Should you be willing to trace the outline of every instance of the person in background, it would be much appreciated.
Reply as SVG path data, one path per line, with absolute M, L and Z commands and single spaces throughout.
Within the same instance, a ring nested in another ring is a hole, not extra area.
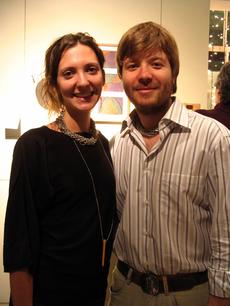
M 58 114 L 57 120 L 45 126 L 32 129 L 24 133 L 18 140 L 14 150 L 5 223 L 4 242 L 4 271 L 10 273 L 11 298 L 14 306 L 49 306 L 53 305 L 84 306 L 104 306 L 111 251 L 116 224 L 115 191 L 115 181 L 108 141 L 96 128 L 94 122 L 90 117 L 90 112 L 99 99 L 105 79 L 103 67 L 104 55 L 90 34 L 80 33 L 63 35 L 52 43 L 46 52 L 45 63 L 45 77 L 42 83 L 42 95 L 44 104 L 50 111 Z
M 212 109 L 211 110 L 201 109 L 197 110 L 197 112 L 203 115 L 213 118 L 217 120 L 223 124 L 229 129 L 230 129 L 230 62 L 226 62 L 222 67 L 217 77 L 217 80 L 215 86 L 216 86 L 215 97 L 216 106 Z
M 120 219 L 114 245 L 114 250 L 118 260 L 113 273 L 111 289 L 110 306 L 225 306 L 230 305 L 230 156 L 230 131 L 218 122 L 187 109 L 175 97 L 179 67 L 179 58 L 177 44 L 171 34 L 162 26 L 152 22 L 144 22 L 131 27 L 122 37 L 118 45 L 117 56 L 118 69 L 126 94 L 136 108 L 122 124 L 122 131 L 111 140 L 111 149 L 115 172 L 117 191 L 117 206 Z

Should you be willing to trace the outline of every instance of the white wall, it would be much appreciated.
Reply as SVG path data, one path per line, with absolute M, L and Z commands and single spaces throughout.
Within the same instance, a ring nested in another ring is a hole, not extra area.
M 230 0 L 210 0 L 210 9 L 213 10 L 221 10 L 230 11 Z
M 8 300 L 9 289 L 8 286 L 8 275 L 3 273 L 2 256 L 3 234 L 3 228 L 8 186 L 9 172 L 11 160 L 12 149 L 14 145 L 15 141 L 5 141 L 4 139 L 5 127 L 14 127 L 20 115 L 20 107 L 23 100 L 23 86 L 24 64 L 24 0 L 18 0 L 10 1 L 4 0 L 0 2 L 0 12 L 1 28 L 0 43 L 1 47 L 0 52 L 0 65 L 1 69 L 0 94 L 1 116 L 0 125 L 0 304 Z
M 176 39 L 178 45 L 180 57 L 180 73 L 178 79 L 178 88 L 177 95 L 183 103 L 200 103 L 202 107 L 206 108 L 207 104 L 208 74 L 207 75 L 208 67 L 208 58 L 209 20 L 209 1 L 201 1 L 197 0 L 193 1 L 185 0 L 178 1 L 164 0 L 163 5 L 162 22 L 164 26 L 170 30 Z
M 1 110 L 0 137 L 0 246 L 2 245 L 2 235 L 12 152 L 15 140 L 4 140 L 5 127 L 17 127 L 18 119 L 22 118 L 22 131 L 46 123 L 48 119 L 46 113 L 37 103 L 34 91 L 36 83 L 40 79 L 43 66 L 44 52 L 50 43 L 57 37 L 65 33 L 82 31 L 90 33 L 99 43 L 112 44 L 117 44 L 122 34 L 130 27 L 137 23 L 151 20 L 162 24 L 167 27 L 177 40 L 180 51 L 181 71 L 178 81 L 178 95 L 181 101 L 188 103 L 201 103 L 204 107 L 207 102 L 207 94 L 208 80 L 207 76 L 208 60 L 208 30 L 209 0 L 144 0 L 140 1 L 126 0 L 117 0 L 113 2 L 105 0 L 91 1 L 59 0 L 0 0 L 1 33 L 0 38 L 0 65 L 1 69 L 0 96 Z M 0 303 L 8 300 L 9 291 L 7 275 L 3 273 L 2 262 L 2 248 L 0 248 Z M 121 128 L 119 124 L 112 125 L 99 125 L 99 127 L 108 138 Z

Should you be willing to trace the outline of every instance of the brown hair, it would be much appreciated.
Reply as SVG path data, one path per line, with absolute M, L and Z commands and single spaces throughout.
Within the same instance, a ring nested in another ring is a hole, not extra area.
M 104 74 L 103 68 L 105 59 L 102 50 L 98 46 L 94 38 L 87 33 L 79 32 L 75 34 L 70 33 L 63 36 L 54 41 L 47 50 L 45 56 L 45 77 L 42 81 L 41 86 L 41 95 L 42 105 L 49 110 L 50 113 L 53 112 L 59 113 L 63 106 L 62 99 L 58 93 L 57 82 L 58 67 L 62 56 L 63 52 L 73 47 L 79 43 L 87 46 L 91 48 L 95 53 L 99 62 L 99 64 Z
M 175 93 L 177 88 L 176 84 L 176 80 L 179 72 L 179 54 L 177 45 L 175 40 L 171 34 L 164 28 L 160 25 L 153 22 L 145 22 L 136 25 L 128 30 L 122 37 L 118 45 L 117 53 L 117 57 L 118 73 L 121 78 L 122 74 L 122 69 L 124 60 L 128 57 L 138 57 L 144 55 L 142 54 L 149 55 L 154 50 L 158 50 L 163 51 L 166 55 L 169 61 L 172 71 L 174 81 L 173 88 L 173 93 Z
M 220 93 L 220 102 L 224 104 L 230 104 L 230 62 L 226 62 L 222 67 L 217 77 L 217 80 L 215 84 L 216 88 L 219 89 Z

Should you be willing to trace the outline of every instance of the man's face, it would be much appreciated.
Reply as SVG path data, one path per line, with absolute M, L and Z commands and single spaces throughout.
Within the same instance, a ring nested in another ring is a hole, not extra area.
M 153 51 L 151 55 L 140 57 L 131 57 L 125 59 L 122 69 L 122 79 L 124 88 L 127 95 L 138 111 L 144 114 L 155 113 L 164 109 L 168 109 L 171 103 L 171 97 L 173 85 L 173 80 L 171 67 L 166 54 L 162 51 Z

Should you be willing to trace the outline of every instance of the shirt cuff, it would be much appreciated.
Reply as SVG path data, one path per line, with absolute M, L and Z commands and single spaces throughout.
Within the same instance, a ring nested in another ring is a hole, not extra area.
M 209 268 L 208 270 L 209 286 L 209 290 L 210 294 L 216 296 L 224 298 L 229 298 L 230 296 L 230 271 L 224 271 L 212 269 Z

